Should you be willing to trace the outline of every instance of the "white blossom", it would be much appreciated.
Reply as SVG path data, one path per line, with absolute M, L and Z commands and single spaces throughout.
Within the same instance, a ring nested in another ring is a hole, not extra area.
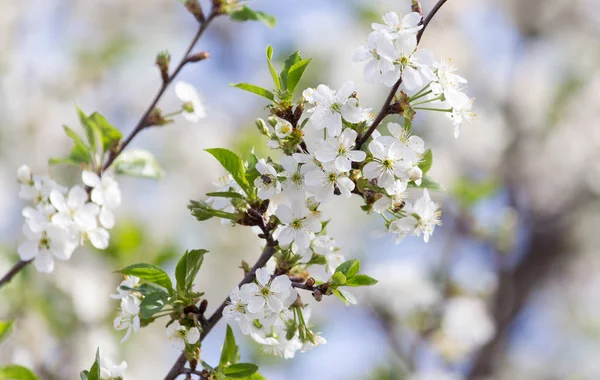
M 367 42 L 357 49 L 353 57 L 354 62 L 359 62 L 366 61 L 364 72 L 365 80 L 370 83 L 381 82 L 390 88 L 398 79 L 400 75 L 399 67 L 394 65 L 396 53 L 393 41 L 390 36 L 380 32 L 373 32 L 369 34 Z
M 305 199 L 304 180 L 304 174 L 302 171 L 300 166 L 294 157 L 290 156 L 283 156 L 281 159 L 281 164 L 284 170 L 278 174 L 286 179 L 281 182 L 284 192 L 288 195 L 292 201 L 297 201 Z
M 137 296 L 130 295 L 121 299 L 120 309 L 120 314 L 114 319 L 113 325 L 116 330 L 126 330 L 126 334 L 121 340 L 122 343 L 129 339 L 133 331 L 136 334 L 140 327 L 140 318 L 139 316 L 141 300 Z
M 101 358 L 100 379 L 103 380 L 119 380 L 123 379 L 123 374 L 127 368 L 127 364 L 124 360 L 119 364 L 113 363 L 112 360 L 105 358 Z
M 196 327 L 187 328 L 186 326 L 181 325 L 179 321 L 175 319 L 166 329 L 166 334 L 169 340 L 169 343 L 175 348 L 182 351 L 185 350 L 186 343 L 192 345 L 198 342 L 200 338 L 200 330 Z
M 357 136 L 357 132 L 351 129 L 346 129 L 336 138 L 329 138 L 316 150 L 315 157 L 321 162 L 334 162 L 335 168 L 341 172 L 346 172 L 351 170 L 352 162 L 361 162 L 365 160 L 366 156 L 365 152 L 358 150 L 353 150 Z
M 406 191 L 408 183 L 406 181 L 402 181 L 396 180 L 394 187 L 386 189 L 387 195 L 388 196 L 384 195 L 373 204 L 373 211 L 380 214 L 385 212 L 391 209 L 393 211 L 398 211 L 402 209 L 405 205 L 405 201 L 408 197 Z
M 474 99 L 469 98 L 466 94 L 462 92 L 458 92 L 452 98 L 448 98 L 448 101 L 452 107 L 452 111 L 446 115 L 453 121 L 454 127 L 454 137 L 458 139 L 460 132 L 460 128 L 465 120 L 471 123 L 475 116 L 472 110 Z
M 82 179 L 84 184 L 92 188 L 91 196 L 91 200 L 98 205 L 113 210 L 119 207 L 121 202 L 121 192 L 118 183 L 114 178 L 112 172 L 104 172 L 100 178 L 96 173 L 89 171 L 84 171 L 82 174 Z
M 303 203 L 297 202 L 293 202 L 291 208 L 285 204 L 279 205 L 275 214 L 282 224 L 282 227 L 277 238 L 281 245 L 286 245 L 295 242 L 301 250 L 309 247 L 311 241 L 321 229 L 321 223 L 311 215 L 310 211 Z
M 246 287 L 241 289 L 237 287 L 234 287 L 229 296 L 229 301 L 223 311 L 223 317 L 227 322 L 235 321 L 238 325 L 243 334 L 248 335 L 251 331 L 251 326 L 254 320 L 257 316 L 248 311 L 248 304 L 250 297 L 252 288 Z
M 281 192 L 281 184 L 277 178 L 277 173 L 273 166 L 267 163 L 266 163 L 264 159 L 260 159 L 256 164 L 256 168 L 260 175 L 254 181 L 254 185 L 258 190 L 258 197 L 263 200 L 269 199 L 280 192 Z
M 18 252 L 21 260 L 26 261 L 34 260 L 34 265 L 39 272 L 49 273 L 54 270 L 54 258 L 64 261 L 69 259 L 77 246 L 77 240 L 65 230 L 54 226 L 49 226 L 41 232 L 34 232 L 27 223 L 23 227 L 23 232 L 28 240 L 19 245 Z
M 61 193 L 56 190 L 52 191 L 49 198 L 52 204 L 58 212 L 52 216 L 52 223 L 60 228 L 69 229 L 73 228 L 79 232 L 87 232 L 96 229 L 98 225 L 97 218 L 99 211 L 99 206 L 94 203 L 88 201 L 88 195 L 86 191 L 79 186 L 75 186 L 69 190 L 69 192 L 66 197 Z
M 347 172 L 343 172 L 337 169 L 332 161 L 328 163 L 323 163 L 321 168 L 307 173 L 305 179 L 307 190 L 314 194 L 315 198 L 319 202 L 326 202 L 330 200 L 337 191 L 346 198 L 350 198 L 352 190 L 356 187 L 354 183 L 351 179 L 347 177 Z
M 410 211 L 418 215 L 418 222 L 415 229 L 416 236 L 423 234 L 424 240 L 427 243 L 434 231 L 436 225 L 441 225 L 441 213 L 439 209 L 439 205 L 431 200 L 428 190 L 424 188 L 423 196 L 418 199 Z
M 175 84 L 175 92 L 178 98 L 183 102 L 184 102 L 182 115 L 188 122 L 195 123 L 201 119 L 206 117 L 206 111 L 201 99 L 196 89 L 192 85 L 181 81 Z
M 338 136 L 342 130 L 342 118 L 351 123 L 357 123 L 361 121 L 363 110 L 359 107 L 357 98 L 351 97 L 355 90 L 355 86 L 353 82 L 347 82 L 336 91 L 323 84 L 319 85 L 314 91 L 310 92 L 305 91 L 303 94 L 314 107 L 306 111 L 313 114 L 310 118 L 310 123 L 318 130 L 327 129 L 329 136 Z
M 420 24 L 422 17 L 418 12 L 411 12 L 405 15 L 399 15 L 395 12 L 387 12 L 382 18 L 385 24 L 385 25 L 377 23 L 372 23 L 372 28 L 376 31 L 382 32 L 395 39 L 403 36 L 407 34 L 415 34 L 423 28 Z
M 28 185 L 32 183 L 33 181 L 31 170 L 28 165 L 21 165 L 17 170 L 17 179 L 20 184 L 24 185 Z
M 293 129 L 291 123 L 285 120 L 278 118 L 277 117 L 277 121 L 274 127 L 275 133 L 277 137 L 281 139 L 285 138 L 290 135 Z
M 384 188 L 388 191 L 393 192 L 396 185 L 396 179 L 406 180 L 409 179 L 412 172 L 413 164 L 417 162 L 417 158 L 415 153 L 403 144 L 395 142 L 388 146 L 383 145 L 378 139 L 372 141 L 369 145 L 369 150 L 373 157 L 373 161 L 367 163 L 363 168 L 363 174 L 368 179 L 377 179 L 378 185 Z
M 126 290 L 121 288 L 123 287 L 133 289 L 137 286 L 140 280 L 137 276 L 125 276 L 125 278 L 119 285 L 116 290 L 117 290 L 117 294 L 111 294 L 109 298 L 118 299 L 122 299 L 129 296 L 133 294 L 134 290 Z
M 265 268 L 261 268 L 256 271 L 256 281 L 242 286 L 241 292 L 248 292 L 250 295 L 247 309 L 252 313 L 261 313 L 265 307 L 273 313 L 278 313 L 284 309 L 284 302 L 287 298 L 292 290 L 290 279 L 285 275 L 277 276 L 272 281 L 269 271 Z

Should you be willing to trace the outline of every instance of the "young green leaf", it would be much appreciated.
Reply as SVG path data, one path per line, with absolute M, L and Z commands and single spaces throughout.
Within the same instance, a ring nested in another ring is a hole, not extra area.
M 235 84 L 230 84 L 231 87 L 235 87 L 243 90 L 249 92 L 253 93 L 266 98 L 272 101 L 274 101 L 275 98 L 274 94 L 270 91 L 264 88 L 254 85 L 246 83 L 239 83 Z
M 85 370 L 80 372 L 80 379 L 83 380 L 88 380 L 89 375 L 89 371 L 87 370 Z
M 13 323 L 13 319 L 9 321 L 0 321 L 0 343 L 8 337 Z
M 19 365 L 8 365 L 0 368 L 0 380 L 39 380 L 39 378 L 29 369 Z
M 191 291 L 192 286 L 195 278 L 202 265 L 204 254 L 209 251 L 202 249 L 198 249 L 196 250 L 186 251 L 186 252 L 179 261 L 176 267 L 175 275 L 177 283 L 177 290 L 182 296 Z
M 351 286 L 355 287 L 362 286 L 368 286 L 375 285 L 378 281 L 375 279 L 367 275 L 361 274 L 357 274 L 347 280 L 345 284 L 347 286 Z
M 89 372 L 88 376 L 88 380 L 100 380 L 101 373 L 100 366 L 99 348 L 97 348 L 95 359 L 95 360 Z
M 272 62 L 273 50 L 272 46 L 270 44 L 267 48 L 266 53 L 267 60 L 270 73 L 272 77 L 272 79 L 277 89 L 280 90 L 281 86 L 280 81 Z
M 245 168 L 242 159 L 234 153 L 226 149 L 220 148 L 205 149 L 206 151 L 215 157 L 227 171 L 231 174 L 233 178 L 249 197 L 253 193 L 251 184 L 247 180 L 245 176 Z
M 276 23 L 276 18 L 273 16 L 266 13 L 260 11 L 256 11 L 251 9 L 244 5 L 242 9 L 231 12 L 230 15 L 231 20 L 240 22 L 247 21 L 261 21 L 270 28 L 274 27 Z
M 351 304 L 356 305 L 357 301 L 354 295 L 351 293 L 342 289 L 335 289 L 334 294 L 344 301 L 347 304 Z
M 336 268 L 336 272 L 339 272 L 343 274 L 348 278 L 350 278 L 354 276 L 359 271 L 360 267 L 360 261 L 357 259 L 353 259 L 355 260 L 350 260 L 345 262 L 341 264 Z
M 307 59 L 296 62 L 292 65 L 287 74 L 287 90 L 293 94 L 297 85 L 302 77 L 307 67 L 311 60 L 312 59 Z
M 166 305 L 169 295 L 162 290 L 149 294 L 145 296 L 140 305 L 140 317 L 143 319 L 148 319 L 152 317 L 156 313 L 162 310 Z
M 141 177 L 155 179 L 159 179 L 164 176 L 164 172 L 153 154 L 148 151 L 139 149 L 135 149 L 131 150 L 127 150 L 118 156 L 113 165 L 114 169 L 117 174 Z
M 79 117 L 80 123 L 87 137 L 88 142 L 90 145 L 92 152 L 97 152 L 97 137 L 101 132 L 94 123 L 90 121 L 89 117 L 79 108 L 77 108 L 77 112 Z
M 298 51 L 293 52 L 286 60 L 283 68 L 279 75 L 282 90 L 289 90 L 288 82 L 289 72 L 292 66 L 302 60 L 301 56 Z
M 432 165 L 432 161 L 433 159 L 432 155 L 432 151 L 431 149 L 427 149 L 424 153 L 422 158 L 418 166 L 421 170 L 424 176 L 428 171 L 429 171 Z
M 342 273 L 337 271 L 332 275 L 331 280 L 331 282 L 335 285 L 339 286 L 345 284 L 347 280 L 346 276 Z
M 170 294 L 174 292 L 171 281 L 167 273 L 161 268 L 155 265 L 143 263 L 137 263 L 139 264 L 134 264 L 122 269 L 116 272 L 124 274 L 135 276 L 141 279 L 161 286 L 168 290 Z
M 214 215 L 211 210 L 213 209 L 204 201 L 198 201 L 190 200 L 190 204 L 188 205 L 188 209 L 190 210 L 192 215 L 199 221 L 204 221 L 212 218 Z
M 227 325 L 226 334 L 219 362 L 219 369 L 223 370 L 229 363 L 235 363 L 238 349 L 236 344 L 235 337 L 233 331 L 229 325 Z
M 219 197 L 237 199 L 244 199 L 243 195 L 240 194 L 235 192 L 209 192 L 211 193 L 206 193 L 206 196 L 211 197 Z
M 259 368 L 258 366 L 252 363 L 236 363 L 238 364 L 233 364 L 228 367 L 224 368 L 223 373 L 229 378 L 239 379 L 240 378 L 246 378 L 249 376 L 251 376 L 257 372 Z
M 435 191 L 444 191 L 444 188 L 438 183 L 434 181 L 429 177 L 427 176 L 423 176 L 421 184 L 417 186 L 414 182 L 409 182 L 409 187 L 416 188 L 426 188 Z
M 65 133 L 74 141 L 74 145 L 68 157 L 64 159 L 52 158 L 49 160 L 49 164 L 68 164 L 76 166 L 80 166 L 82 164 L 88 165 L 92 162 L 91 153 L 90 149 L 81 138 L 80 136 L 67 126 L 63 126 Z
M 100 133 L 102 144 L 103 152 L 107 152 L 116 144 L 122 139 L 122 134 L 120 130 L 119 130 L 110 123 L 107 120 L 104 116 L 96 112 L 89 116 L 89 120 L 96 126 Z

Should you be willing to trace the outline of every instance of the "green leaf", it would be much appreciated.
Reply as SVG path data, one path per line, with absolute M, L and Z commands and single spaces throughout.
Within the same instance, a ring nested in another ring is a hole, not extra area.
M 209 251 L 202 249 L 198 249 L 196 250 L 186 251 L 179 261 L 176 267 L 175 275 L 177 283 L 177 290 L 179 294 L 183 295 L 192 290 L 193 282 L 202 265 L 204 254 Z
M 334 295 L 335 294 L 347 304 L 351 304 L 356 305 L 357 301 L 354 295 L 351 293 L 342 289 L 337 289 L 334 291 Z
M 303 75 L 307 67 L 311 60 L 312 59 L 307 59 L 296 62 L 292 65 L 287 74 L 287 89 L 292 95 L 296 87 Z
M 80 121 L 80 123 L 87 137 L 88 142 L 90 145 L 92 152 L 97 152 L 96 142 L 97 140 L 97 135 L 102 133 L 101 132 L 94 123 L 91 122 L 88 117 L 81 109 L 77 107 L 77 111 Z
M 100 133 L 102 142 L 103 152 L 107 152 L 116 144 L 123 138 L 122 134 L 120 130 L 119 130 L 110 123 L 107 120 L 104 116 L 96 112 L 94 112 L 89 118 L 90 121 L 95 124 Z
M 231 366 L 224 368 L 223 372 L 227 377 L 232 378 L 244 378 L 252 375 L 257 372 L 259 368 L 256 364 L 250 363 L 238 363 L 236 364 L 232 364 Z
M 298 62 L 300 62 L 302 59 L 298 51 L 296 51 L 288 57 L 284 63 L 284 66 L 279 76 L 281 84 L 282 90 L 288 90 L 288 80 L 289 72 L 292 66 Z
M 246 380 L 266 380 L 266 378 L 262 375 L 257 372 L 250 376 L 245 379 Z
M 426 188 L 435 191 L 444 191 L 444 188 L 438 183 L 434 181 L 429 177 L 427 176 L 423 176 L 421 184 L 417 186 L 413 181 L 409 182 L 408 186 L 414 188 Z
M 81 164 L 89 165 L 92 161 L 90 149 L 81 138 L 81 137 L 70 128 L 63 125 L 66 135 L 72 139 L 74 143 L 74 145 L 68 157 L 64 159 L 56 158 L 52 158 L 49 160 L 49 164 L 59 164 L 63 163 L 78 166 Z
M 375 279 L 367 275 L 361 274 L 357 274 L 350 278 L 349 278 L 345 284 L 347 286 L 351 286 L 355 287 L 362 286 L 368 286 L 375 285 L 378 281 Z
M 85 370 L 80 372 L 80 376 L 81 380 L 88 380 L 89 375 L 89 371 L 87 370 Z
M 206 151 L 215 157 L 227 171 L 231 174 L 233 178 L 249 197 L 252 195 L 253 191 L 252 187 L 247 180 L 245 176 L 245 168 L 242 159 L 234 153 L 226 149 L 220 148 L 205 149 Z
M 89 372 L 88 376 L 88 380 L 100 380 L 101 373 L 100 366 L 99 348 L 97 348 L 95 359 L 95 360 Z
M 132 150 L 127 150 L 118 156 L 113 165 L 117 174 L 141 177 L 145 178 L 158 179 L 162 178 L 165 173 L 152 153 L 148 151 L 139 149 L 134 149 Z
M 336 272 L 332 275 L 331 280 L 334 285 L 343 285 L 345 284 L 347 280 L 345 275 L 343 273 L 339 272 Z
M 272 77 L 274 83 L 277 89 L 280 90 L 281 86 L 280 81 L 272 62 L 273 50 L 272 46 L 269 45 L 267 48 L 266 53 L 267 60 L 270 73 Z
M 244 199 L 243 195 L 240 194 L 236 192 L 209 192 L 211 193 L 206 193 L 206 196 L 211 197 L 220 197 L 227 198 L 240 199 Z
M 345 275 L 345 277 L 350 278 L 354 276 L 359 271 L 360 267 L 360 261 L 357 259 L 353 259 L 355 260 L 350 260 L 343 263 L 338 266 L 335 271 L 341 273 Z
M 151 318 L 156 313 L 162 310 L 166 305 L 169 295 L 162 290 L 152 293 L 145 296 L 140 305 L 140 317 L 143 319 L 147 319 Z
M 236 344 L 235 337 L 231 328 L 229 325 L 227 325 L 226 334 L 219 362 L 219 368 L 223 369 L 230 363 L 234 363 L 236 359 L 238 349 Z
M 0 380 L 39 380 L 39 378 L 30 370 L 22 366 L 18 365 L 8 365 L 0 368 Z
M 274 94 L 270 91 L 264 88 L 254 85 L 246 83 L 239 83 L 235 84 L 230 84 L 231 87 L 235 87 L 243 90 L 249 92 L 253 93 L 266 98 L 272 101 L 274 101 L 275 98 Z
M 0 343 L 8 337 L 10 333 L 10 331 L 14 321 L 10 320 L 11 321 L 0 321 Z
M 188 205 L 188 209 L 190 210 L 192 215 L 199 221 L 204 221 L 212 218 L 215 215 L 211 211 L 212 209 L 206 202 L 202 201 L 198 201 L 190 200 L 190 204 Z
M 155 265 L 144 263 L 137 263 L 139 264 L 134 264 L 122 269 L 116 272 L 124 274 L 135 276 L 146 281 L 159 285 L 167 289 L 170 293 L 174 292 L 171 281 L 167 273 L 161 268 Z
M 497 180 L 494 178 L 479 180 L 474 180 L 467 178 L 460 178 L 451 191 L 461 204 L 464 207 L 469 207 L 473 206 L 482 200 L 491 196 L 497 192 L 499 188 Z
M 432 165 L 432 161 L 433 159 L 432 155 L 432 151 L 431 149 L 427 149 L 424 153 L 422 158 L 418 166 L 421 170 L 424 176 L 428 171 L 429 171 Z
M 261 21 L 270 28 L 274 27 L 276 23 L 276 18 L 273 16 L 266 13 L 260 11 L 256 11 L 251 9 L 244 5 L 243 8 L 239 10 L 234 11 L 230 13 L 231 20 L 240 22 L 247 21 Z

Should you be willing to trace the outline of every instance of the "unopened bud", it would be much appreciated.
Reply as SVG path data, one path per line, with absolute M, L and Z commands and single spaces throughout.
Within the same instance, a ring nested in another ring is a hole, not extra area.
M 412 12 L 416 12 L 420 14 L 422 18 L 423 15 L 422 8 L 419 0 L 412 0 L 411 8 Z
M 210 56 L 209 52 L 205 51 L 205 52 L 196 53 L 188 56 L 186 60 L 189 62 L 196 62 L 204 60 L 210 57 Z
M 156 64 L 159 68 L 162 80 L 166 83 L 168 81 L 169 75 L 170 54 L 166 51 L 161 51 L 163 52 L 158 53 L 156 59 Z
M 160 109 L 156 108 L 152 110 L 152 111 L 148 116 L 145 121 L 144 124 L 145 127 L 156 126 L 162 126 L 168 124 L 173 123 L 173 121 L 165 118 L 162 116 L 162 112 Z
M 201 303 L 200 302 L 199 311 L 200 314 L 204 314 L 207 308 L 208 302 L 206 299 L 203 299 Z
M 274 117 L 269 117 L 268 120 L 269 125 L 272 125 L 270 126 L 275 127 L 277 125 L 278 121 L 278 119 Z
M 312 294 L 316 301 L 320 302 L 322 299 L 322 293 L 321 291 L 317 289 Z
M 311 277 L 306 281 L 306 284 L 305 282 L 306 287 L 311 288 L 313 287 L 315 283 L 315 279 Z
M 185 6 L 188 11 L 195 17 L 197 21 L 201 23 L 205 21 L 205 17 L 200 4 L 198 0 L 186 0 L 185 2 Z
M 269 130 L 264 120 L 260 118 L 259 117 L 256 121 L 256 125 L 260 133 L 268 137 L 271 137 Z

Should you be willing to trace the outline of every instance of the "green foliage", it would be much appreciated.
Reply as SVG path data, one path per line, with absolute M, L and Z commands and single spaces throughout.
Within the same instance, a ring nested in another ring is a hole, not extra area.
M 109 151 L 116 144 L 121 140 L 122 136 L 122 132 L 108 122 L 106 118 L 102 115 L 96 112 L 89 116 L 89 121 L 94 127 L 100 136 L 100 140 L 102 144 L 102 149 L 103 153 Z
M 100 366 L 99 347 L 96 352 L 95 360 L 89 371 L 82 371 L 80 374 L 81 380 L 100 380 Z
M 356 304 L 356 298 L 349 292 L 342 289 L 339 287 L 346 286 L 356 287 L 363 286 L 370 286 L 376 284 L 378 281 L 367 275 L 358 273 L 360 270 L 360 261 L 357 259 L 347 261 L 339 265 L 329 281 L 328 294 L 333 294 L 337 296 L 346 303 Z
M 252 363 L 236 363 L 238 364 L 233 364 L 223 369 L 223 374 L 227 376 L 227 378 L 239 379 L 240 378 L 246 378 L 254 374 L 258 371 L 259 367 Z
M 253 185 L 247 181 L 245 167 L 241 158 L 236 154 L 224 148 L 212 148 L 205 150 L 215 157 L 227 171 L 231 174 L 233 178 L 247 195 L 251 198 L 253 195 Z
M 215 370 L 217 379 L 247 379 L 258 380 L 263 377 L 257 374 L 259 367 L 252 363 L 238 363 L 239 359 L 239 351 L 233 331 L 229 325 L 227 325 L 226 334 L 222 349 L 218 367 Z M 256 374 L 260 377 L 255 377 Z
M 141 279 L 154 284 L 161 286 L 169 291 L 172 295 L 174 292 L 171 281 L 167 273 L 161 268 L 155 265 L 143 263 L 137 263 L 139 264 L 134 264 L 122 269 L 116 272 L 124 274 L 135 276 Z
M 433 156 L 432 155 L 432 151 L 431 149 L 427 149 L 424 153 L 422 158 L 418 166 L 420 168 L 424 175 L 429 171 L 432 165 Z
M 170 295 L 162 290 L 157 290 L 151 293 L 146 294 L 140 305 L 140 318 L 147 320 L 153 317 L 153 315 L 159 312 L 166 306 L 169 296 Z
M 273 50 L 272 46 L 269 45 L 266 50 L 266 54 L 268 65 L 269 70 L 272 78 L 275 85 L 278 90 L 281 90 L 281 85 L 279 77 L 276 71 L 272 62 Z
M 237 361 L 238 353 L 238 349 L 233 332 L 232 328 L 227 324 L 226 334 L 219 362 L 219 368 L 224 368 L 230 364 L 235 364 Z
M 471 207 L 480 201 L 491 196 L 497 192 L 499 188 L 498 182 L 493 178 L 479 181 L 475 181 L 467 178 L 462 178 L 457 182 L 452 190 L 452 192 L 456 198 L 463 207 Z
M 261 11 L 256 11 L 251 9 L 244 5 L 241 9 L 231 12 L 230 15 L 231 20 L 240 22 L 249 21 L 261 21 L 270 28 L 274 27 L 276 23 L 276 18 L 273 16 Z
M 90 147 L 87 146 L 80 136 L 67 126 L 63 126 L 65 131 L 66 135 L 72 139 L 74 143 L 73 147 L 68 157 L 63 159 L 57 158 L 52 158 L 49 160 L 49 164 L 67 164 L 76 166 L 85 165 L 89 165 L 92 161 Z
M 39 380 L 39 378 L 30 370 L 22 366 L 18 365 L 8 365 L 0 368 L 0 380 Z
M 177 291 L 180 296 L 186 296 L 191 291 L 194 280 L 203 262 L 204 254 L 209 251 L 202 249 L 198 249 L 196 250 L 186 251 L 179 261 L 176 267 L 175 275 L 177 283 Z
M 235 84 L 230 84 L 230 86 L 238 88 L 258 95 L 266 98 L 272 101 L 276 100 L 275 99 L 275 95 L 270 91 L 264 88 L 254 85 L 246 83 L 239 83 Z
M 164 171 L 160 166 L 158 162 L 152 153 L 148 151 L 140 149 L 126 150 L 116 158 L 113 164 L 116 174 L 156 179 L 161 179 L 164 175 Z
M 11 328 L 13 324 L 14 320 L 9 320 L 11 321 L 0 321 L 0 343 L 7 338 L 10 334 Z
M 244 198 L 241 194 L 234 192 L 209 192 L 211 193 L 206 193 L 206 196 L 213 197 L 219 197 L 235 199 L 244 199 Z
M 408 187 L 417 188 L 428 189 L 434 191 L 445 191 L 443 187 L 438 183 L 433 180 L 428 176 L 424 175 L 422 179 L 421 185 L 417 185 L 413 182 L 409 182 Z

